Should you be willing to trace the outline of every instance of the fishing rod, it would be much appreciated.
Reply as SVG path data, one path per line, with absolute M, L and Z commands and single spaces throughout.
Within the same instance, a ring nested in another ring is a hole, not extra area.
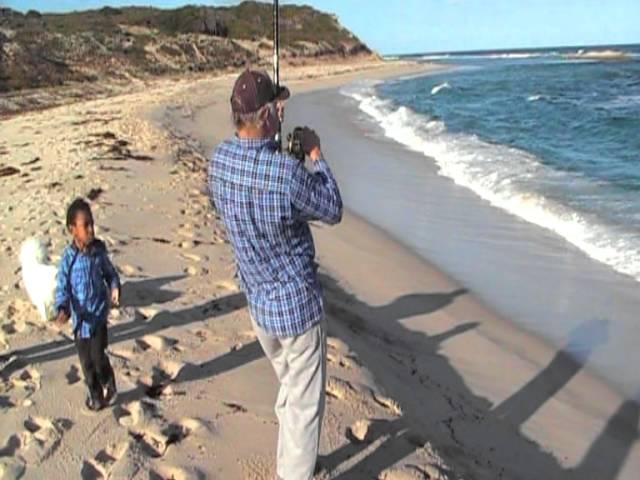
M 279 0 L 274 0 L 273 17 L 274 39 L 273 62 L 273 78 L 275 83 L 276 93 L 280 93 L 279 51 L 280 45 L 279 12 Z M 304 162 L 305 158 L 305 154 L 302 143 L 303 133 L 302 127 L 295 127 L 293 131 L 287 135 L 286 151 L 299 160 Z M 282 151 L 283 144 L 282 139 L 282 118 L 280 118 L 278 129 L 274 139 L 278 151 Z
M 279 45 L 280 41 L 279 22 L 279 0 L 274 0 L 273 13 L 274 42 L 273 45 L 273 75 L 276 88 L 276 92 L 280 92 L 279 58 Z M 280 122 L 275 138 L 275 141 L 278 148 L 281 152 L 282 146 L 282 127 Z

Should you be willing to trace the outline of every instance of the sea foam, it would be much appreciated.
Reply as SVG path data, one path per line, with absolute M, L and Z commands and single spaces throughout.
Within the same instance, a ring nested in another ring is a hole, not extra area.
M 495 206 L 505 210 L 525 220 L 557 233 L 595 259 L 611 266 L 618 271 L 640 280 L 640 242 L 635 233 L 608 225 L 594 215 L 579 211 L 541 194 L 527 187 L 536 182 L 561 181 L 574 185 L 587 184 L 590 180 L 576 173 L 557 171 L 543 164 L 535 155 L 520 149 L 498 144 L 488 143 L 473 135 L 449 132 L 444 122 L 417 113 L 405 106 L 395 106 L 392 102 L 377 97 L 374 87 L 370 85 L 343 89 L 342 93 L 355 99 L 360 109 L 379 125 L 386 136 L 404 145 L 411 150 L 433 158 L 439 167 L 439 174 L 450 178 L 457 184 L 470 189 Z

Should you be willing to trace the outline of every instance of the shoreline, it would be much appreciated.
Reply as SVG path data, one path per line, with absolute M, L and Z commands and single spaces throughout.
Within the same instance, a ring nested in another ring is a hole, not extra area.
M 124 280 L 123 307 L 110 315 L 110 351 L 121 392 L 117 406 L 90 418 L 78 412 L 84 392 L 72 346 L 35 321 L 12 262 L 1 266 L 3 326 L 1 340 L 22 356 L 2 377 L 3 436 L 0 442 L 0 470 L 9 478 L 77 477 L 79 473 L 110 478 L 218 478 L 264 480 L 273 478 L 277 427 L 273 410 L 276 381 L 254 338 L 244 301 L 233 280 L 233 257 L 206 197 L 203 168 L 209 146 L 229 134 L 228 94 L 233 77 L 176 83 L 162 89 L 72 105 L 1 121 L 13 140 L 5 145 L 25 176 L 0 179 L 8 190 L 2 204 L 2 251 L 14 259 L 23 234 L 49 235 L 54 255 L 65 242 L 64 207 L 71 196 L 101 190 L 93 202 L 99 235 L 104 238 Z M 314 226 L 330 320 L 328 403 L 321 448 L 322 480 L 373 478 L 396 480 L 411 478 L 452 479 L 465 478 L 632 479 L 640 467 L 640 447 L 630 426 L 639 411 L 553 349 L 495 313 L 440 270 L 349 211 L 338 228 Z M 294 93 L 331 88 L 356 78 L 372 78 L 367 71 L 298 82 Z M 398 76 L 393 66 L 374 75 Z M 114 155 L 111 146 L 128 142 Z M 148 154 L 153 160 L 135 160 Z

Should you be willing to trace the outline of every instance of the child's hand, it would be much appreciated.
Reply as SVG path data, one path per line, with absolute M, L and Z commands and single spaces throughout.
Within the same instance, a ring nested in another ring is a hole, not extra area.
M 119 302 L 120 292 L 118 288 L 113 288 L 111 291 L 111 300 L 112 306 L 117 307 L 119 306 Z
M 55 328 L 59 329 L 63 328 L 67 322 L 69 318 L 65 311 L 61 310 L 58 314 L 53 323 Z

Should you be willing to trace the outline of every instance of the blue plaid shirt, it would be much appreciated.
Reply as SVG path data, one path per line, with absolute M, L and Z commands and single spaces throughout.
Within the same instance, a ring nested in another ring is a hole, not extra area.
M 74 333 L 80 338 L 91 338 L 98 327 L 106 321 L 110 305 L 110 290 L 114 288 L 120 288 L 120 280 L 117 272 L 110 261 L 105 244 L 99 240 L 94 240 L 84 253 L 79 251 L 73 242 L 65 247 L 58 268 L 55 302 L 56 313 L 63 309 L 71 315 Z
M 325 159 L 314 161 L 312 173 L 297 159 L 277 151 L 273 142 L 268 139 L 247 139 L 234 137 L 223 142 L 215 149 L 209 164 L 208 176 L 211 201 L 221 216 L 235 253 L 241 287 L 247 296 L 251 314 L 258 325 L 271 335 L 281 337 L 300 335 L 319 322 L 323 314 L 322 291 L 316 274 L 315 249 L 308 221 L 319 220 L 329 224 L 339 223 L 342 216 L 342 201 L 337 184 Z

